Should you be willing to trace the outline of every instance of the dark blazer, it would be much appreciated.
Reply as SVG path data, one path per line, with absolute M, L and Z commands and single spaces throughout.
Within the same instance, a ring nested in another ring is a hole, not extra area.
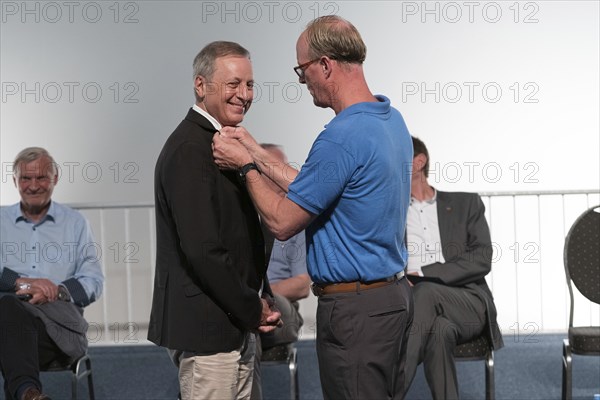
M 232 351 L 241 347 L 246 332 L 257 327 L 260 321 L 262 308 L 258 292 L 265 274 L 264 242 L 257 214 L 246 190 L 235 171 L 220 171 L 214 163 L 211 144 L 215 129 L 209 121 L 191 108 L 186 117 L 168 138 L 158 158 L 155 170 L 155 203 L 157 242 L 156 270 L 148 339 L 156 344 L 172 349 L 204 354 Z
M 446 263 L 435 263 L 421 268 L 425 277 L 439 278 L 445 285 L 469 288 L 480 296 L 487 306 L 488 323 L 492 326 L 492 340 L 495 349 L 502 347 L 503 343 L 496 319 L 497 314 L 492 295 L 484 277 L 491 271 L 492 247 L 489 228 L 485 216 L 485 207 L 479 195 L 475 193 L 449 192 L 437 191 L 437 210 L 442 252 Z

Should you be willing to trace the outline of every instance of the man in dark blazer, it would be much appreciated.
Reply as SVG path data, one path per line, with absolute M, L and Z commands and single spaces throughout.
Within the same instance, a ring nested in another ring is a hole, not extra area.
M 179 353 L 179 379 L 182 399 L 222 399 L 249 398 L 252 384 L 256 331 L 270 331 L 279 321 L 280 315 L 273 306 L 268 285 L 263 283 L 266 269 L 264 243 L 258 217 L 238 171 L 220 171 L 213 161 L 211 145 L 213 135 L 224 126 L 235 126 L 241 122 L 253 99 L 253 76 L 249 52 L 236 42 L 213 42 L 202 49 L 193 62 L 196 102 L 183 120 L 167 140 L 157 161 L 155 172 L 155 196 L 157 243 L 156 272 L 148 340 Z
M 428 184 L 429 155 L 424 143 L 413 136 L 414 153 L 410 203 L 407 221 L 407 244 L 409 255 L 408 271 L 409 279 L 413 284 L 415 307 L 413 326 L 409 337 L 406 370 L 406 391 L 408 391 L 418 365 L 423 362 L 426 379 L 434 399 L 458 399 L 458 388 L 453 353 L 455 346 L 479 336 L 489 324 L 493 327 L 492 342 L 496 348 L 502 347 L 502 339 L 496 321 L 496 312 L 492 295 L 484 277 L 491 271 L 492 248 L 489 229 L 484 215 L 485 209 L 480 197 L 475 193 L 444 192 L 438 191 Z

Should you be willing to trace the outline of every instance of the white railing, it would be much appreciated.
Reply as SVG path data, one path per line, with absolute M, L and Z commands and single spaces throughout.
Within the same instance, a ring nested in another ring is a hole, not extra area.
M 498 322 L 504 334 L 519 336 L 523 341 L 537 333 L 564 332 L 568 325 L 569 298 L 565 278 L 563 263 L 564 238 L 575 219 L 587 208 L 600 204 L 600 190 L 582 190 L 578 191 L 512 192 L 498 192 L 480 193 L 486 206 L 486 217 L 490 226 L 494 250 L 492 272 L 487 279 L 494 295 L 498 313 Z M 71 206 L 80 210 L 89 220 L 102 252 L 102 265 L 106 280 L 102 298 L 87 308 L 85 316 L 90 323 L 88 335 L 91 344 L 147 344 L 146 338 L 153 286 L 155 257 L 155 224 L 153 203 L 141 204 L 79 204 Z M 575 323 L 581 325 L 600 325 L 600 307 L 577 294 L 577 310 Z M 302 301 L 301 310 L 305 320 L 302 337 L 314 338 L 316 299 L 312 296 Z M 590 312 L 580 312 L 582 306 Z
M 486 212 L 494 248 L 492 273 L 486 277 L 493 293 L 498 311 L 498 322 L 504 334 L 528 337 L 537 333 L 565 332 L 568 326 L 569 300 L 563 261 L 564 239 L 575 219 L 588 208 L 600 204 L 600 191 L 582 191 L 481 193 L 487 208 Z M 600 325 L 600 307 L 584 298 L 576 291 L 576 310 L 574 323 L 580 325 Z
M 89 204 L 71 205 L 80 210 L 89 220 L 101 250 L 101 262 L 105 278 L 104 290 L 101 299 L 85 309 L 85 316 L 89 323 L 88 338 L 91 344 L 132 344 L 147 343 L 146 336 L 153 288 L 155 256 L 155 227 L 154 204 Z

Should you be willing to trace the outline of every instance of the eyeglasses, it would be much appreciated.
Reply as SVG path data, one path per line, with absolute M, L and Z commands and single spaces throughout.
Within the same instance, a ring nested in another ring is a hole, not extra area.
M 294 72 L 297 74 L 300 79 L 304 79 L 305 72 L 304 71 L 307 67 L 316 62 L 320 60 L 320 57 L 299 65 L 293 68 Z

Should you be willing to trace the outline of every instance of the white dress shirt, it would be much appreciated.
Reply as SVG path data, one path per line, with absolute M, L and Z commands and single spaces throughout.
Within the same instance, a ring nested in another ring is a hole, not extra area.
M 432 199 L 423 201 L 419 201 L 412 197 L 409 205 L 407 217 L 407 247 L 409 258 L 408 260 L 407 273 L 412 273 L 416 272 L 423 277 L 422 266 L 429 265 L 437 262 L 444 263 L 445 261 L 442 252 L 442 248 L 438 222 L 437 207 L 437 192 L 435 191 Z
M 200 114 L 206 118 L 213 125 L 216 130 L 221 130 L 222 126 L 219 122 L 206 111 L 201 108 L 196 104 L 192 105 L 192 109 Z

